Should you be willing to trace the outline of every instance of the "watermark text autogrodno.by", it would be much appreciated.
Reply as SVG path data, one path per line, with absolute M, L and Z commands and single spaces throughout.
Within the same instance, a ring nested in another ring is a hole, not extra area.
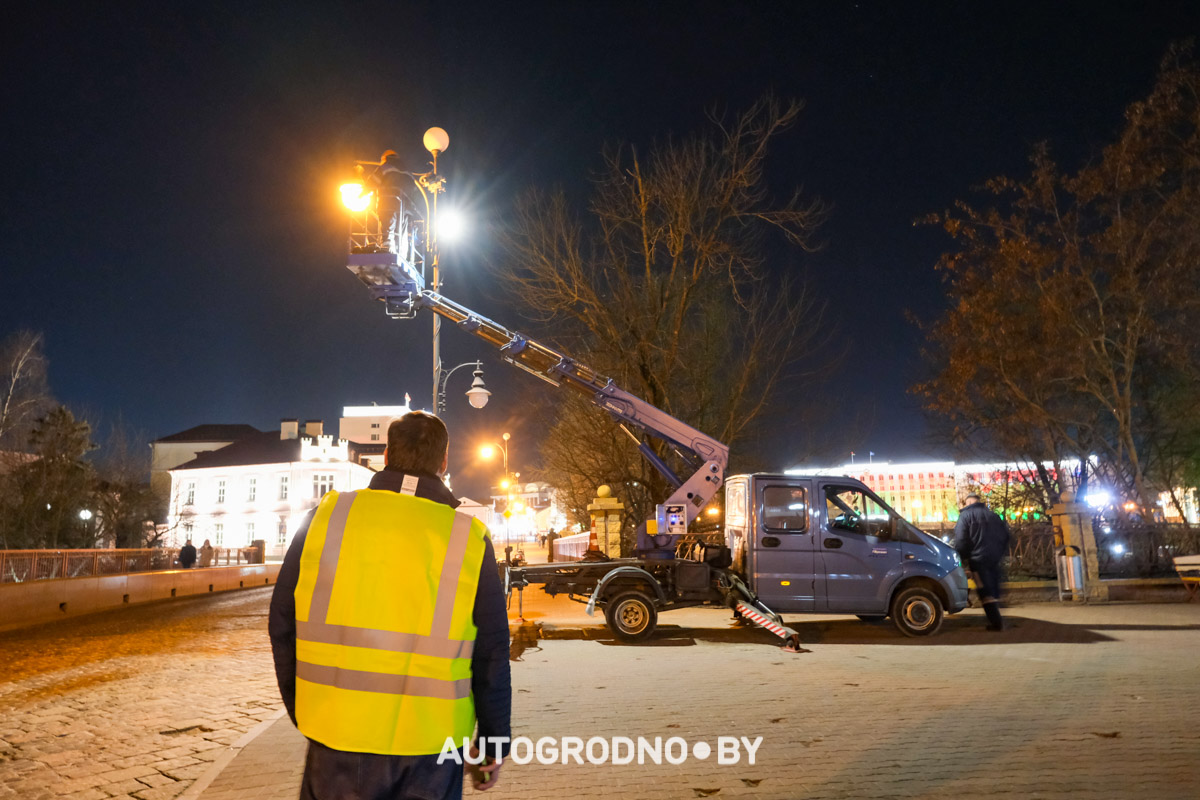
M 712 758 L 720 765 L 738 765 L 745 757 L 747 765 L 754 765 L 757 752 L 763 737 L 717 736 L 715 746 L 706 741 L 689 743 L 681 737 L 594 737 L 586 738 L 573 736 L 532 738 L 520 736 L 512 739 L 505 737 L 481 738 L 473 742 L 470 738 L 457 742 L 447 737 L 437 763 L 452 762 L 478 764 L 489 758 L 497 759 L 505 744 L 511 744 L 507 759 L 520 765 L 535 762 L 543 765 L 562 764 L 666 764 L 679 765 L 691 758 L 703 761 Z M 478 749 L 473 755 L 472 743 Z

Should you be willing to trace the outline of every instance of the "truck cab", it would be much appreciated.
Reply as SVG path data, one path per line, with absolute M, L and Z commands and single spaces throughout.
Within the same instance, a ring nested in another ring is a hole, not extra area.
M 861 482 L 850 477 L 755 474 L 729 476 L 725 488 L 726 543 L 732 555 L 732 565 L 765 604 L 779 614 L 810 613 L 853 614 L 869 621 L 889 616 L 900 631 L 913 637 L 937 632 L 945 613 L 956 613 L 967 606 L 967 578 L 957 555 L 951 546 L 915 528 Z

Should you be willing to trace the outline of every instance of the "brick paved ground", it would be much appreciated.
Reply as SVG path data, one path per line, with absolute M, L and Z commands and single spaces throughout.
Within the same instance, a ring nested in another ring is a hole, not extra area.
M 796 618 L 810 653 L 783 654 L 762 631 L 729 630 L 719 612 L 692 611 L 663 616 L 668 626 L 650 646 L 620 646 L 594 627 L 578 609 L 528 593 L 524 616 L 548 638 L 534 638 L 525 627 L 514 642 L 514 715 L 518 736 L 679 737 L 716 746 L 718 735 L 763 737 L 755 765 L 724 766 L 691 758 L 680 765 L 507 765 L 492 798 L 646 797 L 879 798 L 904 797 L 1070 798 L 1200 797 L 1200 732 L 1186 711 L 1200 704 L 1200 608 L 1181 604 L 1086 607 L 1034 604 L 1008 609 L 1016 628 L 999 635 L 986 633 L 977 611 L 952 618 L 938 638 L 921 642 L 902 638 L 888 625 L 867 625 L 842 618 Z M 303 741 L 285 717 L 243 751 L 200 797 L 204 800 L 232 800 L 251 774 L 258 800 L 295 798 L 300 775 Z
M 692 758 L 680 765 L 507 765 L 492 798 L 645 797 L 856 798 L 860 797 L 1143 798 L 1200 796 L 1200 731 L 1191 715 L 1200 704 L 1200 608 L 1195 604 L 1076 606 L 1032 603 L 1008 610 L 1017 628 L 999 635 L 985 633 L 976 611 L 949 620 L 943 633 L 927 643 L 904 639 L 889 627 L 836 618 L 795 618 L 810 653 L 784 654 L 764 632 L 727 629 L 723 614 L 705 610 L 663 615 L 664 633 L 640 648 L 617 645 L 576 608 L 526 592 L 525 627 L 513 645 L 516 733 L 527 736 L 679 737 L 715 745 L 717 735 L 764 737 L 754 765 L 724 766 Z M 263 630 L 267 591 L 242 595 L 211 599 L 185 619 L 180 604 L 163 607 L 143 623 L 106 623 L 94 642 L 75 645 L 60 629 L 0 638 L 0 741 L 0 797 L 105 796 L 122 791 L 145 800 L 180 795 L 208 800 L 295 798 L 304 743 L 284 717 L 247 742 L 243 734 L 278 709 Z M 545 639 L 527 635 L 538 624 Z
M 280 708 L 266 638 L 266 607 L 271 589 L 264 588 L 138 607 L 0 635 L 0 798 L 38 799 L 64 797 L 89 800 L 112 797 L 160 800 L 177 797 L 237 740 Z

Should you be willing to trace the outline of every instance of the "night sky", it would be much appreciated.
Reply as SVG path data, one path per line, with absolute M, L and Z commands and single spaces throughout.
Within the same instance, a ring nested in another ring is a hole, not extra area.
M 605 3 L 179 4 L 7 4 L 0 14 L 0 104 L 4 167 L 0 177 L 0 337 L 23 326 L 44 332 L 55 396 L 102 425 L 119 416 L 152 439 L 206 422 L 276 427 L 280 417 L 322 418 L 332 430 L 344 405 L 430 403 L 430 320 L 389 321 L 344 266 L 346 220 L 335 191 L 349 165 L 393 147 L 416 172 L 426 167 L 421 134 L 433 124 L 447 129 L 451 143 L 438 166 L 450 177 L 446 200 L 469 211 L 473 238 L 442 251 L 446 294 L 516 329 L 524 326 L 515 309 L 497 300 L 480 265 L 497 254 L 489 229 L 528 186 L 560 187 L 579 197 L 605 143 L 621 140 L 641 145 L 703 129 L 706 108 L 743 109 L 766 91 L 807 102 L 798 125 L 777 143 L 769 170 L 778 195 L 797 185 L 834 206 L 816 255 L 794 255 L 778 268 L 799 267 L 834 308 L 849 356 L 824 393 L 796 391 L 795 403 L 835 401 L 836 453 L 808 454 L 799 440 L 776 442 L 768 464 L 781 469 L 818 454 L 830 461 L 873 450 L 877 460 L 952 455 L 934 446 L 908 386 L 920 375 L 919 334 L 904 316 L 934 317 L 945 302 L 933 264 L 949 240 L 912 220 L 947 206 L 991 175 L 1024 171 L 1030 147 L 1044 139 L 1067 166 L 1091 157 L 1119 128 L 1123 107 L 1147 94 L 1166 44 L 1200 31 L 1200 3 Z M 456 372 L 448 390 L 456 489 L 479 493 L 496 468 L 479 466 L 469 445 L 510 430 L 514 470 L 528 462 L 540 421 L 528 419 L 529 392 L 541 387 L 460 331 L 445 330 L 442 339 L 445 365 L 482 358 L 492 401 L 481 413 L 465 405 L 470 370 Z

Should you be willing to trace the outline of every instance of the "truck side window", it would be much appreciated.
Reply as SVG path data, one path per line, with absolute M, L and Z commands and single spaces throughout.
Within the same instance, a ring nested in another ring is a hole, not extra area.
M 890 537 L 890 514 L 870 496 L 853 487 L 825 486 L 827 525 L 831 531 L 844 531 L 883 538 Z
M 807 490 L 802 487 L 773 486 L 763 489 L 763 513 L 764 527 L 770 530 L 792 532 L 805 532 L 808 528 L 808 511 Z

